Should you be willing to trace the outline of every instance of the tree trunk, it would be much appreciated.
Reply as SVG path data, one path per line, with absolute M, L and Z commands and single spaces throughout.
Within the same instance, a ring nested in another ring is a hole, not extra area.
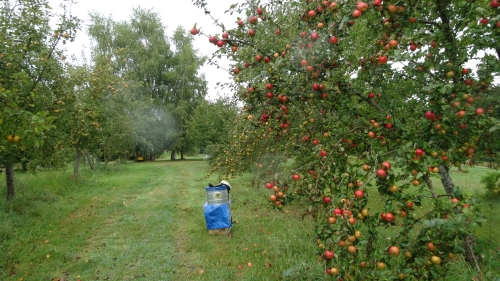
M 94 163 L 93 158 L 90 152 L 89 151 L 86 155 L 86 159 L 89 164 L 90 167 L 93 171 L 94 169 Z
M 78 177 L 79 167 L 82 155 L 81 150 L 77 149 L 76 157 L 75 160 L 74 171 L 73 178 L 76 179 Z
M 475 246 L 475 237 L 471 235 L 467 235 L 463 237 L 465 254 L 466 261 L 470 264 L 475 266 L 479 275 L 480 271 L 476 256 L 475 255 L 473 249 L 474 244 Z M 447 194 L 451 196 L 454 188 L 454 184 L 449 174 L 449 170 L 447 166 L 443 165 L 439 165 L 439 176 L 440 174 L 442 184 Z
M 170 160 L 176 160 L 176 153 L 174 149 L 173 148 L 171 152 L 171 156 Z
M 28 161 L 24 160 L 22 162 L 22 172 L 24 173 L 28 171 Z
M 6 168 L 6 185 L 7 191 L 6 200 L 9 201 L 13 199 L 15 195 L 15 180 L 14 182 L 15 177 L 14 166 L 12 165 L 8 165 L 4 168 Z
M 106 155 L 108 155 L 105 149 L 103 154 L 105 165 L 106 167 L 108 164 L 108 156 Z
M 151 149 L 150 154 L 150 161 L 155 161 L 155 154 L 153 149 Z
M 183 150 L 180 151 L 181 156 L 181 160 L 185 160 Z

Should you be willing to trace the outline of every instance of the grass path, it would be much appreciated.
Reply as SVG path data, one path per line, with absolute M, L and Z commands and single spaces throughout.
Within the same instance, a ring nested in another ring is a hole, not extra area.
M 23 175 L 19 177 L 17 198 L 13 203 L 0 205 L 5 211 L 0 218 L 2 229 L 0 237 L 7 238 L 0 245 L 0 280 L 55 280 L 59 278 L 71 280 L 127 280 L 143 278 L 145 280 L 172 280 L 180 261 L 185 259 L 184 240 L 189 239 L 183 222 L 186 218 L 186 202 L 189 198 L 185 192 L 194 186 L 193 178 L 199 177 L 206 166 L 205 162 L 180 161 L 176 162 L 136 163 L 119 167 L 110 173 L 83 171 L 79 180 L 75 183 L 66 176 L 55 173 L 48 175 Z M 36 191 L 30 190 L 34 182 L 46 188 Z
M 274 210 L 267 199 L 268 189 L 253 187 L 250 174 L 230 180 L 233 187 L 231 194 L 233 221 L 232 236 L 207 234 L 202 206 L 205 201 L 205 187 L 211 180 L 215 185 L 217 180 L 204 178 L 208 163 L 200 160 L 146 162 L 123 165 L 100 166 L 94 171 L 83 169 L 77 182 L 71 179 L 71 171 L 44 171 L 36 175 L 18 174 L 17 181 L 18 196 L 10 204 L 0 200 L 0 280 L 12 281 L 43 280 L 67 281 L 114 280 L 321 280 L 325 277 L 323 264 L 317 260 L 322 249 L 314 248 L 314 220 L 300 218 L 305 206 L 294 204 L 285 208 L 283 212 Z M 473 179 L 465 173 L 456 177 L 458 184 L 468 188 L 477 188 L 466 184 Z M 5 190 L 5 176 L 0 174 L 0 189 Z M 484 230 L 495 233 L 496 229 Z

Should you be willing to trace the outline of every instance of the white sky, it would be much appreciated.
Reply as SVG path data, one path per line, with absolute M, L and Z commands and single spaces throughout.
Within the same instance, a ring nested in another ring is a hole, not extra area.
M 126 0 L 81 0 L 71 8 L 72 14 L 83 20 L 82 30 L 77 34 L 75 42 L 66 44 L 68 58 L 71 54 L 81 58 L 82 49 L 86 48 L 88 53 L 89 42 L 86 33 L 86 27 L 89 20 L 88 14 L 91 10 L 107 16 L 110 15 L 115 20 L 128 20 L 132 12 L 132 8 L 140 6 L 141 8 L 152 9 L 159 14 L 164 26 L 166 26 L 166 32 L 170 37 L 179 25 L 189 31 L 196 22 L 198 27 L 206 34 L 222 34 L 222 30 L 214 25 L 210 16 L 204 14 L 203 10 L 199 9 L 192 4 L 190 0 L 142 0 L 138 1 Z M 219 96 L 232 94 L 227 90 L 216 88 L 216 82 L 230 82 L 231 76 L 227 71 L 206 64 L 200 71 L 205 74 L 208 85 L 208 95 L 211 100 Z M 237 15 L 230 16 L 224 13 L 234 1 L 214 0 L 207 0 L 208 8 L 212 13 L 215 18 L 219 18 L 226 26 L 226 28 L 233 28 L 236 24 Z M 208 57 L 218 48 L 208 42 L 208 38 L 202 35 L 195 36 L 194 45 L 197 50 L 199 55 L 203 55 Z M 57 12 L 61 3 L 67 3 L 63 0 L 49 0 L 51 7 Z M 226 60 L 223 65 L 228 70 L 228 63 Z

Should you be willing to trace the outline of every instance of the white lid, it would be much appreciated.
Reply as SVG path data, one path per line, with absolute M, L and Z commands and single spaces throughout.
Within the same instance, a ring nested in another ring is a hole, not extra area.
M 229 182 L 228 182 L 224 180 L 223 181 L 222 179 L 221 184 L 224 184 L 230 187 L 229 188 L 231 191 L 232 187 Z

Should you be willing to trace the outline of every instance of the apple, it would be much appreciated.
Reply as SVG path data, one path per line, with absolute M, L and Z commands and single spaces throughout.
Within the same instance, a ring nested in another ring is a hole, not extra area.
M 432 256 L 431 258 L 431 262 L 434 264 L 438 265 L 441 264 L 441 258 L 438 256 Z
M 417 48 L 417 46 L 415 45 L 410 45 L 410 49 L 411 51 L 415 51 Z
M 382 169 L 386 170 L 390 170 L 391 168 L 391 163 L 387 161 L 383 161 L 381 165 L 382 167 Z
M 356 218 L 352 217 L 350 219 L 349 217 L 349 222 L 352 226 L 353 225 L 356 223 Z
M 464 68 L 463 70 L 462 68 L 462 73 L 463 75 L 467 75 L 469 73 L 469 69 L 468 68 Z
M 311 35 L 311 40 L 315 41 L 319 39 L 319 34 L 318 33 L 314 33 L 312 34 Z
M 418 20 L 414 17 L 410 17 L 409 20 L 410 23 L 414 23 Z
M 487 25 L 489 21 L 488 18 L 483 18 L 480 20 L 480 24 L 485 25 Z
M 335 224 L 337 220 L 335 217 L 329 217 L 328 219 L 328 223 L 331 224 Z
M 245 23 L 241 20 L 238 20 L 237 22 L 238 26 L 242 27 L 244 24 Z
M 390 222 L 394 221 L 395 219 L 395 217 L 393 213 L 389 212 L 388 211 L 385 215 L 385 221 Z
M 399 211 L 399 215 L 401 218 L 405 218 L 407 216 L 407 212 L 403 210 L 401 210 Z
M 323 202 L 327 204 L 329 204 L 331 202 L 331 198 L 327 196 L 323 197 Z
M 372 99 L 376 96 L 375 95 L 374 93 L 369 93 L 368 98 Z
M 435 113 L 431 112 L 432 111 L 427 111 L 425 114 L 425 118 L 429 120 L 434 120 L 435 118 Z
M 328 250 L 324 252 L 324 255 L 325 259 L 330 260 L 334 258 L 334 252 L 329 250 Z
M 398 45 L 398 41 L 393 39 L 391 39 L 388 44 L 390 44 L 388 45 L 392 48 L 396 48 Z
M 484 113 L 484 109 L 482 108 L 478 108 L 475 110 L 475 114 L 478 115 L 483 115 Z
M 341 216 L 343 212 L 342 209 L 338 208 L 336 208 L 335 210 L 334 208 L 333 214 L 339 216 Z
M 355 246 L 351 245 L 347 247 L 347 249 L 350 254 L 355 254 L 357 252 L 357 248 Z
M 274 201 L 273 202 L 277 200 L 277 196 L 273 194 L 271 194 L 270 197 L 270 201 Z
M 360 10 L 354 10 L 352 13 L 352 17 L 357 18 L 359 18 L 362 14 Z
M 215 44 L 217 42 L 217 38 L 214 36 L 210 36 L 209 38 L 209 42 L 213 44 Z
M 367 209 L 363 209 L 361 212 L 361 213 L 365 218 L 369 216 L 369 210 Z
M 466 115 L 466 111 L 462 110 L 461 110 L 457 112 L 457 117 L 462 118 Z
M 387 174 L 386 170 L 382 169 L 378 169 L 376 173 L 378 177 L 383 178 L 384 178 L 388 175 Z
M 392 185 L 389 189 L 389 191 L 393 193 L 398 191 L 399 189 L 397 185 Z
M 393 4 L 389 4 L 387 8 L 388 9 L 390 13 L 395 13 L 397 9 L 397 6 Z
M 376 265 L 378 269 L 383 270 L 386 268 L 386 264 L 383 262 L 377 262 Z
M 387 62 L 387 56 L 379 56 L 378 58 L 378 62 L 379 66 L 381 64 L 386 64 Z
M 296 174 L 295 173 L 292 177 L 292 179 L 296 181 L 300 180 L 300 175 Z
M 361 190 L 356 190 L 354 194 L 356 198 L 363 198 L 364 196 L 364 192 Z
M 192 30 L 190 31 L 192 35 L 197 35 L 198 34 L 198 30 L 196 28 L 192 28 L 194 29 L 190 29 Z
M 395 246 L 393 246 L 389 247 L 389 251 L 388 249 L 390 255 L 394 256 L 398 256 L 400 254 L 400 250 L 399 247 Z
M 495 9 L 499 7 L 500 7 L 500 2 L 497 0 L 492 0 L 490 4 L 491 8 Z
M 419 157 L 420 157 L 424 155 L 424 151 L 420 148 L 419 148 L 415 150 L 415 155 Z
M 316 11 L 314 10 L 310 10 L 307 14 L 308 17 L 311 18 L 312 18 L 316 16 Z
M 255 30 L 251 29 L 248 31 L 248 35 L 252 37 L 255 36 Z
M 436 246 L 432 243 L 434 242 L 429 242 L 427 243 L 427 247 L 430 251 L 434 251 L 436 250 Z
M 409 251 L 405 251 L 404 256 L 406 259 L 411 259 L 413 257 L 411 252 Z
M 338 44 L 338 37 L 334 36 L 332 37 L 330 37 L 329 42 L 331 44 Z
M 250 24 L 254 24 L 254 25 L 258 22 L 258 18 L 257 16 L 254 16 L 250 17 L 248 21 L 249 21 Z

